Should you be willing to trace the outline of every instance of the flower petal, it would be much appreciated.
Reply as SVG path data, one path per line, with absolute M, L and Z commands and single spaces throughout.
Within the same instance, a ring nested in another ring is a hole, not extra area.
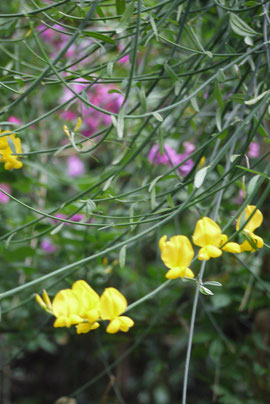
M 111 334 L 117 333 L 119 331 L 121 324 L 119 318 L 117 317 L 110 321 L 109 325 L 107 326 L 106 331 Z
M 127 332 L 133 325 L 134 327 L 134 321 L 130 318 L 126 316 L 122 316 L 118 317 L 118 318 L 120 322 L 120 330 L 124 332 Z
M 116 317 L 117 317 L 125 311 L 127 307 L 127 301 L 125 297 L 116 289 L 111 287 L 112 288 L 106 288 L 100 298 L 100 306 L 101 318 L 104 320 L 110 320 Z
M 189 266 L 194 256 L 194 251 L 192 246 L 189 240 L 186 236 L 178 235 L 179 236 L 174 236 L 166 243 L 167 236 L 163 236 L 160 240 L 159 244 L 161 251 L 161 258 L 166 266 L 171 269 L 176 268 L 184 268 Z
M 192 237 L 193 239 L 193 243 L 198 246 L 202 247 L 206 247 L 208 245 L 218 246 L 220 241 L 221 234 L 221 230 L 219 226 L 211 219 L 207 217 L 203 217 L 202 219 L 198 220 L 196 224 L 194 233 Z
M 242 252 L 241 247 L 238 243 L 232 242 L 227 243 L 223 248 L 222 246 L 222 250 L 227 252 L 234 253 L 240 253 Z
M 99 323 L 95 322 L 96 323 L 81 323 L 77 325 L 76 324 L 76 328 L 77 334 L 86 333 L 99 327 L 100 326 Z
M 216 258 L 222 255 L 222 250 L 212 245 L 207 245 L 207 246 L 200 249 L 198 255 L 198 259 L 201 260 L 208 260 L 211 258 Z
M 244 230 L 248 230 L 248 231 L 252 232 L 260 226 L 261 226 L 263 220 L 263 216 L 260 210 L 255 207 L 257 206 L 253 205 L 247 205 L 245 209 L 245 219 L 244 221 L 245 223 L 254 211 L 256 209 L 257 209 L 253 216 L 252 217 L 249 221 L 244 228 Z M 241 214 L 237 221 L 236 228 L 238 231 L 240 227 L 240 221 L 242 221 L 242 215 L 244 214 Z

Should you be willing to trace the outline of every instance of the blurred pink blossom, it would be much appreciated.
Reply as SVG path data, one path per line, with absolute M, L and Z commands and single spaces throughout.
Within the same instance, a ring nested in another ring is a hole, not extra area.
M 118 60 L 118 64 L 119 63 L 123 65 L 126 64 L 129 60 L 129 54 L 126 55 L 122 57 L 122 58 Z M 118 48 L 120 52 L 121 52 L 124 48 L 123 44 L 119 44 Z
M 75 177 L 83 175 L 85 172 L 85 168 L 83 163 L 78 156 L 74 155 L 67 158 L 67 165 L 68 175 L 72 177 Z
M 42 239 L 41 245 L 41 249 L 45 252 L 49 254 L 51 254 L 55 252 L 56 250 L 56 246 L 49 241 L 48 239 L 44 239 L 43 241 Z
M 189 142 L 185 142 L 184 147 L 186 151 L 185 153 L 178 153 L 168 145 L 164 144 L 164 153 L 162 156 L 160 153 L 158 144 L 154 145 L 150 150 L 148 154 L 148 160 L 153 164 L 158 165 L 162 164 L 171 166 L 175 166 L 179 164 L 184 160 L 189 157 L 190 153 L 193 152 L 195 147 Z M 190 172 L 194 165 L 193 159 L 188 159 L 184 164 L 179 167 L 179 171 L 182 176 L 186 175 Z
M 192 154 L 195 150 L 195 145 L 190 142 L 187 141 L 183 143 L 184 149 L 185 149 L 185 153 L 190 154 Z
M 256 142 L 251 142 L 249 146 L 248 154 L 247 152 L 248 157 L 253 158 L 258 158 L 260 153 L 260 144 Z
M 81 222 L 79 221 L 85 220 L 85 215 L 83 214 L 74 214 L 71 218 L 67 219 L 67 215 L 60 213 L 58 213 L 54 216 L 60 219 L 65 219 L 76 222 Z M 63 223 L 65 225 L 73 225 L 68 223 L 63 222 L 53 219 L 50 220 L 54 223 Z
M 0 203 L 2 204 L 6 204 L 8 203 L 10 199 L 9 196 L 5 195 L 1 190 L 0 193 Z M 0 183 L 0 188 L 1 188 L 5 191 L 10 194 L 11 193 L 11 189 L 9 185 L 10 184 L 4 183 Z
M 115 89 L 116 86 L 104 84 L 95 84 L 86 91 L 89 102 L 101 108 L 114 113 L 118 113 L 124 98 L 122 94 L 116 92 L 110 93 L 108 91 Z M 80 101 L 71 105 L 71 107 L 76 106 L 77 110 L 77 114 L 83 112 L 82 121 L 82 133 L 86 136 L 92 135 L 99 127 L 101 125 L 107 126 L 111 124 L 111 117 L 108 115 L 91 107 Z M 74 83 L 70 85 L 75 92 L 78 93 L 85 89 L 89 82 L 84 79 L 77 79 L 78 83 Z M 69 89 L 65 88 L 62 96 L 60 99 L 60 103 L 64 103 L 71 99 L 75 95 Z M 72 111 L 66 111 L 61 113 L 61 117 L 66 120 L 73 119 L 73 116 Z
M 8 119 L 8 122 L 14 123 L 16 124 L 20 124 L 18 125 L 22 124 L 22 121 L 18 118 L 14 116 L 10 116 Z
M 237 196 L 235 200 L 235 203 L 238 205 L 242 205 L 244 200 L 244 194 L 242 189 L 240 189 Z

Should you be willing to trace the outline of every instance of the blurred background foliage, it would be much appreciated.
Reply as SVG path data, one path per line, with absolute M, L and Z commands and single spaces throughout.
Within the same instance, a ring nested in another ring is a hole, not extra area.
M 0 327 L 1 399 L 4 404 L 107 403 L 171 404 L 180 402 L 195 283 L 179 279 L 170 283 L 159 292 L 129 312 L 136 325 L 126 334 L 107 335 L 104 327 L 85 335 L 76 335 L 74 329 L 53 329 L 53 320 L 35 303 L 34 294 L 46 289 L 51 297 L 77 280 L 84 279 L 100 294 L 108 286 L 117 287 L 131 303 L 145 296 L 165 282 L 166 269 L 160 259 L 158 240 L 164 235 L 183 234 L 191 238 L 197 220 L 204 215 L 217 214 L 217 222 L 231 235 L 235 233 L 234 221 L 247 204 L 257 205 L 264 214 L 264 223 L 258 231 L 267 245 L 256 253 L 235 256 L 224 253 L 220 259 L 208 261 L 204 280 L 221 282 L 223 287 L 210 287 L 214 296 L 200 295 L 189 378 L 188 403 L 259 404 L 269 402 L 270 315 L 269 302 L 270 284 L 268 240 L 269 216 L 269 114 L 270 22 L 268 1 L 178 0 L 111 0 L 107 1 L 69 0 L 14 0 L 0 4 L 0 43 L 1 130 L 9 130 L 21 139 L 23 154 L 19 157 L 23 164 L 22 169 L 9 171 L 0 163 L 0 187 L 10 195 L 1 192 L 1 322 Z M 196 260 L 192 268 L 197 276 L 200 266 Z

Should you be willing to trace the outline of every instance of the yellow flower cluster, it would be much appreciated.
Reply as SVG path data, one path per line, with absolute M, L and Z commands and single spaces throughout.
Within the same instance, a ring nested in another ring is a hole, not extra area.
M 13 152 L 10 146 L 10 143 L 13 144 L 15 150 L 18 154 L 22 153 L 21 146 L 21 142 L 19 138 L 16 138 L 15 134 L 13 134 L 8 130 L 2 132 L 0 128 L 0 135 L 6 134 L 6 136 L 0 137 L 0 157 L 1 155 L 0 162 L 4 162 L 4 168 L 7 170 L 14 169 L 18 169 L 22 167 L 23 166 L 22 162 L 19 161 L 17 156 L 12 154 L 14 153 Z
M 208 217 L 204 217 L 197 222 L 195 228 L 192 238 L 195 245 L 201 247 L 198 253 L 198 260 L 207 260 L 221 256 L 222 252 L 239 253 L 246 251 L 255 251 L 259 248 L 262 248 L 264 243 L 262 238 L 254 234 L 254 230 L 262 224 L 263 218 L 262 212 L 253 205 L 248 205 L 245 209 L 245 216 L 241 215 L 237 220 L 236 229 L 239 230 L 241 226 L 240 223 L 247 222 L 241 234 L 245 237 L 245 241 L 241 244 L 233 242 L 227 242 L 228 238 L 227 234 L 222 234 L 220 227 L 213 220 Z M 193 278 L 194 274 L 189 267 L 194 256 L 194 250 L 188 238 L 182 235 L 173 236 L 168 242 L 166 235 L 160 238 L 159 245 L 161 252 L 161 258 L 169 270 L 166 274 L 166 278 L 173 279 L 186 277 Z
M 127 332 L 134 324 L 133 320 L 126 316 L 120 316 L 127 310 L 127 302 L 125 297 L 116 289 L 111 287 L 106 289 L 100 297 L 85 281 L 79 280 L 74 283 L 71 289 L 66 289 L 59 291 L 51 302 L 49 297 L 46 291 L 43 292 L 43 298 L 36 294 L 36 300 L 43 309 L 56 317 L 53 327 L 69 327 L 72 325 L 76 325 L 77 334 L 86 333 L 99 327 L 98 320 L 111 320 L 106 329 L 106 332 L 113 334 L 119 331 Z

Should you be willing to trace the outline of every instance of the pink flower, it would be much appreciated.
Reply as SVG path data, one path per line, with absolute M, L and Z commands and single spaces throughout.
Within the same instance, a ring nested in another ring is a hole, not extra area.
M 85 216 L 82 214 L 77 214 L 73 215 L 70 219 L 72 221 L 79 222 L 85 219 Z
M 22 124 L 22 121 L 18 118 L 14 116 L 10 116 L 8 119 L 8 122 L 14 123 L 19 125 Z
M 45 252 L 49 254 L 51 254 L 55 252 L 56 250 L 56 246 L 49 241 L 48 239 L 44 239 L 43 241 L 42 239 L 41 245 L 41 249 Z
M 176 166 L 184 160 L 189 157 L 189 153 L 178 153 L 168 145 L 164 144 L 164 153 L 162 156 L 159 151 L 159 147 L 156 143 L 150 150 L 148 154 L 148 160 L 153 164 L 158 165 L 162 164 L 172 166 Z M 190 172 L 194 165 L 193 159 L 188 159 L 184 164 L 179 167 L 179 171 L 182 176 L 186 175 Z M 184 146 L 186 150 L 193 151 L 193 145 L 188 142 L 185 142 Z
M 86 92 L 89 102 L 101 108 L 114 113 L 118 113 L 124 98 L 122 94 L 118 93 L 109 93 L 109 91 L 115 89 L 115 87 L 111 85 L 106 85 L 97 83 L 88 89 Z M 111 124 L 111 118 L 108 114 L 98 111 L 82 102 L 71 104 L 77 106 L 77 114 L 83 112 L 82 122 L 83 120 L 82 132 L 85 136 L 89 136 L 98 130 L 99 126 L 103 125 L 107 126 Z M 71 84 L 73 90 L 78 94 L 88 86 L 89 82 L 83 79 L 79 79 L 80 83 L 75 83 Z M 71 99 L 74 95 L 71 91 L 65 88 L 60 101 L 62 103 L 66 102 Z M 61 113 L 62 119 L 67 119 L 72 118 L 72 114 L 67 114 L 72 111 L 66 111 Z
M 251 142 L 249 146 L 248 154 L 247 152 L 248 157 L 253 158 L 258 158 L 260 153 L 260 144 L 256 142 Z
M 150 150 L 148 155 L 148 159 L 151 163 L 156 165 L 163 164 L 169 164 L 173 163 L 173 165 L 178 164 L 176 161 L 178 161 L 178 154 L 170 146 L 165 144 L 164 147 L 164 153 L 162 156 L 160 153 L 158 144 L 155 144 Z
M 1 190 L 0 193 L 0 203 L 2 204 L 6 204 L 8 203 L 10 199 L 9 196 L 5 195 Z M 4 183 L 0 183 L 0 188 L 1 188 L 5 191 L 10 194 L 11 193 L 11 189 L 9 185 L 9 184 Z
M 75 177 L 83 175 L 85 172 L 85 168 L 83 163 L 78 156 L 74 155 L 69 157 L 68 156 L 67 163 L 68 175 L 72 177 Z
M 67 215 L 60 213 L 58 213 L 54 216 L 60 219 L 64 219 L 76 222 L 81 222 L 79 221 L 85 220 L 85 215 L 81 214 L 74 214 L 71 218 L 67 219 Z M 71 224 L 57 220 L 53 219 L 50 220 L 54 223 L 63 223 L 65 225 L 73 225 Z
M 195 145 L 187 141 L 183 143 L 184 149 L 185 149 L 185 153 L 190 154 L 192 154 L 195 150 Z
M 236 199 L 235 198 L 235 203 L 238 205 L 242 205 L 244 200 L 244 194 L 242 189 L 240 189 L 238 193 L 238 195 Z

